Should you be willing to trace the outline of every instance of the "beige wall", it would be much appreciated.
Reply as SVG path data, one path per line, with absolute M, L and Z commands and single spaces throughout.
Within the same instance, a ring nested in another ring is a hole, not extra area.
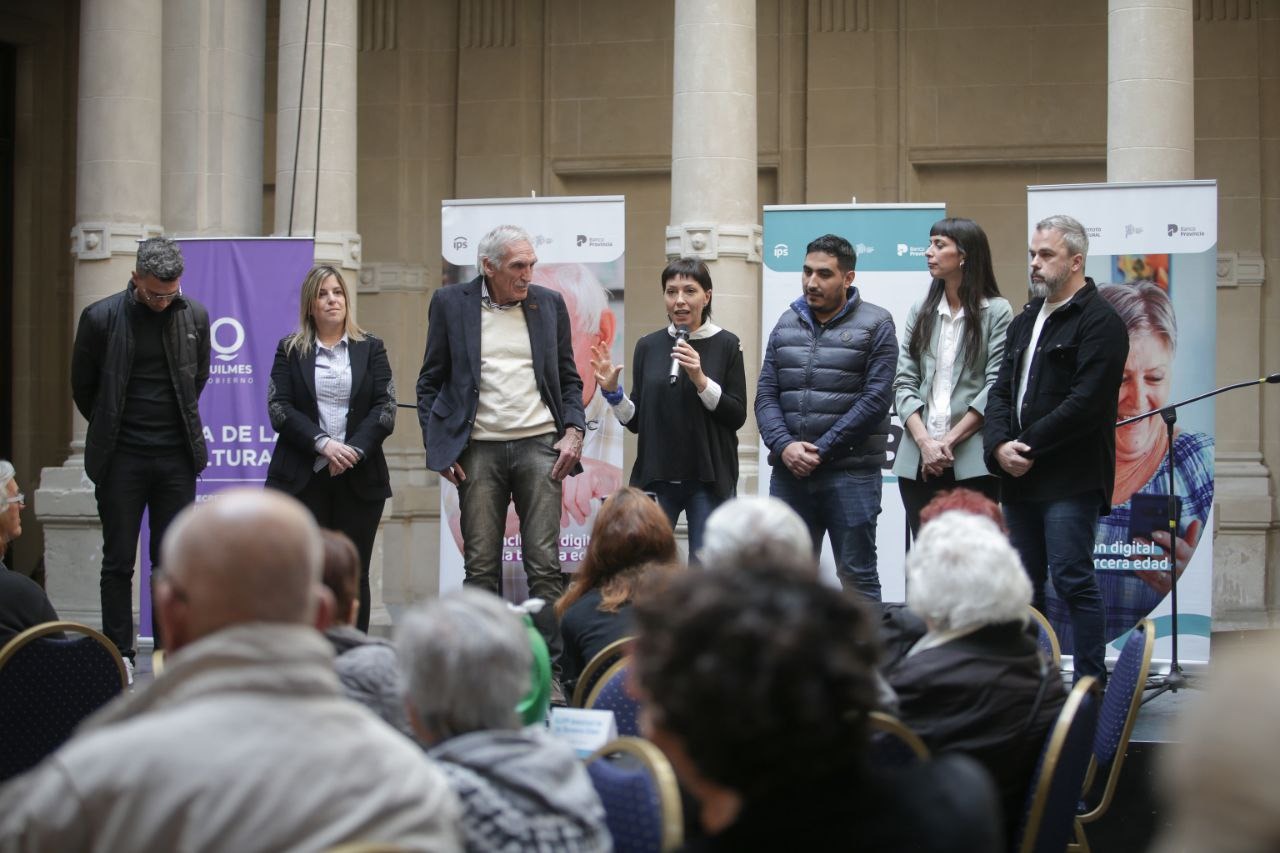
M 388 340 L 401 401 L 411 402 L 425 334 L 426 303 L 438 281 L 440 201 L 456 197 L 623 193 L 627 198 L 627 275 L 632 292 L 624 334 L 632 341 L 662 321 L 656 288 L 670 211 L 673 0 L 420 0 L 360 0 L 357 208 L 365 258 L 358 285 L 361 322 Z M 990 234 L 1002 291 L 1017 303 L 1025 297 L 1025 185 L 1105 179 L 1107 30 L 1105 0 L 1057 3 L 1040 0 L 759 0 L 757 10 L 760 203 L 945 201 L 951 212 L 979 220 Z M 1270 0 L 1195 2 L 1196 176 L 1219 180 L 1221 246 L 1227 267 L 1219 282 L 1219 378 L 1226 381 L 1280 368 L 1280 67 L 1280 4 Z M 18 233 L 15 370 L 19 470 L 57 464 L 66 451 L 70 408 L 65 381 L 72 322 L 66 235 L 73 213 L 77 3 L 0 3 L 0 34 L 27 47 L 20 51 Z M 1219 404 L 1218 451 L 1263 490 L 1243 509 L 1220 512 L 1218 535 L 1266 538 L 1266 552 L 1280 560 L 1275 524 L 1280 464 L 1280 387 L 1239 394 Z M 421 525 L 434 523 L 435 485 L 421 470 L 421 446 L 414 412 L 404 411 L 390 446 L 398 486 L 391 517 L 402 525 L 403 569 L 388 580 L 388 603 L 413 596 L 427 582 L 410 553 L 434 548 Z M 268 0 L 266 42 L 263 222 L 271 223 L 286 190 L 274 187 L 278 1 Z M 1268 575 L 1243 597 L 1280 607 L 1280 587 Z M 1240 552 L 1262 578 L 1262 549 Z

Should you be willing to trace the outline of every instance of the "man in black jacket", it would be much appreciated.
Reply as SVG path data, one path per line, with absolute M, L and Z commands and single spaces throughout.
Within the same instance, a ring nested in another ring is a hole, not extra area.
M 1124 323 L 1083 273 L 1089 244 L 1083 226 L 1072 217 L 1057 215 L 1038 222 L 1030 247 L 1030 284 L 1034 298 L 1011 323 L 999 375 L 990 392 L 983 431 L 987 468 L 1001 476 L 1004 510 L 1010 536 L 1033 583 L 1034 605 L 1043 611 L 1046 575 L 1069 607 L 1075 644 L 1073 654 L 1076 675 L 1106 676 L 1103 641 L 1104 607 L 1094 572 L 1093 553 L 1098 517 L 1110 511 L 1115 469 L 1115 427 L 1119 389 L 1128 352 L 1128 337 Z
M 197 402 L 208 378 L 210 358 L 209 320 L 205 307 L 182 295 L 180 280 L 185 265 L 178 244 L 166 238 L 152 238 L 139 243 L 136 267 L 125 290 L 88 305 L 81 314 L 74 346 L 71 381 L 75 405 L 88 422 L 85 444 L 85 470 L 94 485 L 104 538 L 101 583 L 103 631 L 130 664 L 135 656 L 132 614 L 132 575 L 143 511 L 149 511 L 151 564 L 158 566 L 161 540 L 172 518 L 195 497 L 195 477 L 207 464 L 207 452 Z

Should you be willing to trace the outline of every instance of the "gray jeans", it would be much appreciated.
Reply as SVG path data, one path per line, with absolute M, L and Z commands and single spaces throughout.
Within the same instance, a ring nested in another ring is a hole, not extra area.
M 530 438 L 508 441 L 472 441 L 458 458 L 467 478 L 459 484 L 460 524 L 464 542 L 464 584 L 499 593 L 508 505 L 513 501 L 519 521 L 522 557 L 531 596 L 543 599 L 547 605 L 534 621 L 550 646 L 554 661 L 560 646 L 553 605 L 565 589 L 559 558 L 560 519 L 562 508 L 562 484 L 549 476 L 559 454 L 554 448 L 555 436 L 550 433 Z

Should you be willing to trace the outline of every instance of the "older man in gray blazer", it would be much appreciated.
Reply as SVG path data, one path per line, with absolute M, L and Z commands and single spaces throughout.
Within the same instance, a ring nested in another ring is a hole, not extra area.
M 507 507 L 512 500 L 520 520 L 523 562 L 531 594 L 551 604 L 562 594 L 563 586 L 558 547 L 563 479 L 579 472 L 585 428 L 581 380 L 574 361 L 571 324 L 565 302 L 557 292 L 530 283 L 537 259 L 529 234 L 516 226 L 502 225 L 485 234 L 478 245 L 479 276 L 469 282 L 442 288 L 432 297 L 425 354 L 417 385 L 418 410 L 429 468 L 458 486 L 466 584 L 498 593 Z M 558 645 L 554 614 L 548 606 L 538 617 L 539 628 L 554 651 Z

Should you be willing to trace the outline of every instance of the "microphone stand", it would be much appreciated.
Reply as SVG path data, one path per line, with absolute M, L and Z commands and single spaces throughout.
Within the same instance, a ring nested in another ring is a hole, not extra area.
M 1146 690 L 1155 691 L 1143 699 L 1143 705 L 1166 692 L 1176 692 L 1189 684 L 1179 662 L 1178 649 L 1178 575 L 1175 555 L 1179 520 L 1178 501 L 1175 491 L 1176 453 L 1174 443 L 1174 430 L 1178 408 L 1230 391 L 1266 383 L 1280 383 L 1280 372 L 1256 379 L 1232 384 L 1116 422 L 1118 428 L 1158 415 L 1165 421 L 1168 444 L 1167 515 L 1169 545 L 1166 550 L 1165 565 L 1171 581 L 1171 662 L 1167 675 L 1150 680 Z

